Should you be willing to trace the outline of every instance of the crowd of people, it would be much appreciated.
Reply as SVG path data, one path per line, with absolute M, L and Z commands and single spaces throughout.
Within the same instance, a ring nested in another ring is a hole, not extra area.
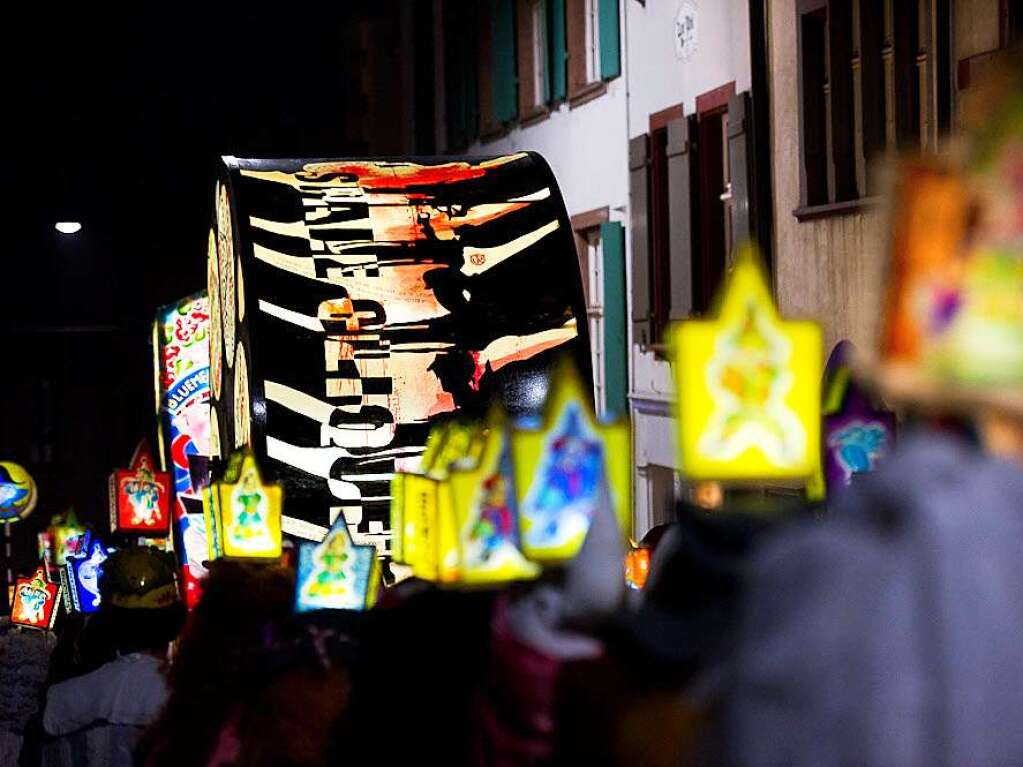
M 57 633 L 0 628 L 0 762 L 4 765 L 321 765 L 346 763 L 483 765 L 876 764 L 1012 764 L 1023 760 L 1023 732 L 1010 721 L 1023 703 L 1023 515 L 1023 454 L 1003 437 L 1008 429 L 1023 435 L 1023 421 L 1001 417 L 997 427 L 917 423 L 891 458 L 823 509 L 760 493 L 731 493 L 716 511 L 680 503 L 674 522 L 657 531 L 649 578 L 640 593 L 626 591 L 619 540 L 594 530 L 572 564 L 537 581 L 486 590 L 455 591 L 412 579 L 386 589 L 373 610 L 294 613 L 294 571 L 279 565 L 213 561 L 200 603 L 190 614 L 166 593 L 176 587 L 173 567 L 153 548 L 127 549 L 112 555 L 101 576 L 102 609 L 89 618 L 67 618 Z

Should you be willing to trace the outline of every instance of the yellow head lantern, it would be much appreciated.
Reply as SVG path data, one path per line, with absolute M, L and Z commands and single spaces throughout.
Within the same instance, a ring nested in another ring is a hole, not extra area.
M 678 399 L 679 441 L 682 471 L 692 480 L 809 480 L 817 471 L 820 458 L 820 386 L 822 363 L 822 334 L 818 325 L 808 321 L 787 321 L 779 317 L 753 247 L 742 249 L 723 289 L 715 317 L 679 322 L 673 330 L 672 364 Z
M 245 449 L 233 453 L 222 481 L 212 483 L 204 495 L 204 510 L 209 538 L 210 558 L 247 559 L 278 559 L 282 553 L 282 521 L 283 489 L 278 485 L 264 483 L 254 456 L 250 450 Z

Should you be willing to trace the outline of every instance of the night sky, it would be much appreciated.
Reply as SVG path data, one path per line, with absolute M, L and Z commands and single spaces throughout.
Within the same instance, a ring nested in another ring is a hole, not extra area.
M 29 17 L 7 27 L 8 36 L 22 37 L 25 46 L 3 46 L 5 159 L 2 182 L 4 243 L 0 306 L 0 455 L 30 467 L 40 484 L 41 501 L 32 521 L 18 526 L 19 568 L 32 556 L 31 536 L 52 514 L 73 503 L 82 517 L 103 529 L 106 512 L 106 474 L 127 461 L 136 441 L 154 432 L 149 326 L 157 306 L 204 288 L 206 244 L 216 160 L 222 154 L 253 157 L 344 156 L 345 93 L 354 71 L 342 48 L 349 3 L 316 4 L 270 5 L 264 10 L 240 3 L 194 6 L 143 3 L 113 8 L 94 3 L 68 10 L 40 3 Z M 52 228 L 57 220 L 81 220 L 84 230 L 70 238 Z

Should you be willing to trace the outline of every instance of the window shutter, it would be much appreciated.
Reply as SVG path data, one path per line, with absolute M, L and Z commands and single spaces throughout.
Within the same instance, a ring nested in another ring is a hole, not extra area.
M 745 91 L 734 96 L 729 100 L 727 118 L 728 155 L 731 198 L 731 241 L 734 249 L 752 237 L 750 207 L 750 195 L 752 184 L 750 169 L 749 120 L 751 105 L 749 92 Z
M 517 96 L 515 42 L 516 27 L 515 23 L 514 0 L 496 0 L 492 20 L 492 46 L 494 118 L 499 123 L 506 123 L 514 121 L 517 115 Z
M 690 118 L 680 117 L 667 122 L 667 144 L 669 231 L 670 297 L 669 317 L 672 321 L 689 317 L 693 310 L 692 266 L 693 232 L 691 180 L 693 168 L 692 145 L 690 138 Z
M 566 15 L 565 0 L 548 0 L 549 65 L 550 98 L 556 101 L 563 101 L 567 94 L 567 58 Z
M 626 333 L 624 226 L 618 222 L 603 222 L 600 226 L 603 258 L 604 328 L 604 347 L 603 351 L 605 396 L 605 406 L 610 417 L 626 417 L 628 412 L 627 399 L 628 389 Z
M 649 343 L 651 326 L 650 308 L 648 203 L 649 149 L 649 137 L 645 134 L 629 141 L 630 211 L 632 282 L 631 286 L 633 334 L 634 343 L 645 346 Z
M 621 72 L 620 53 L 620 33 L 618 0 L 598 0 L 600 56 L 600 66 L 601 78 L 605 81 L 619 76 Z

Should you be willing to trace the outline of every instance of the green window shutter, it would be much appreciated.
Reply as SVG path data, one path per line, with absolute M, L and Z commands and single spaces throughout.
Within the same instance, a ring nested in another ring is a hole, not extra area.
M 552 85 L 552 53 L 550 41 L 551 37 L 550 8 L 550 4 L 548 0 L 540 0 L 541 4 L 539 16 L 540 22 L 543 27 L 542 31 L 543 35 L 541 39 L 544 45 L 543 54 L 544 59 L 543 100 L 544 104 L 550 103 L 551 99 Z
M 567 52 L 566 29 L 566 15 L 565 0 L 548 0 L 549 70 L 550 98 L 556 102 L 563 101 L 567 96 Z
M 618 0 L 598 0 L 600 56 L 600 65 L 601 79 L 606 80 L 617 77 L 621 74 L 619 6 Z
M 628 376 L 627 357 L 624 226 L 618 222 L 605 222 L 600 225 L 600 232 L 603 256 L 604 306 L 604 374 L 606 411 L 610 417 L 621 418 L 628 416 Z
M 506 123 L 514 121 L 517 115 L 517 98 L 516 65 L 514 0 L 497 0 L 494 7 L 492 27 L 493 39 L 492 59 L 493 65 L 493 91 L 495 120 L 500 123 Z

